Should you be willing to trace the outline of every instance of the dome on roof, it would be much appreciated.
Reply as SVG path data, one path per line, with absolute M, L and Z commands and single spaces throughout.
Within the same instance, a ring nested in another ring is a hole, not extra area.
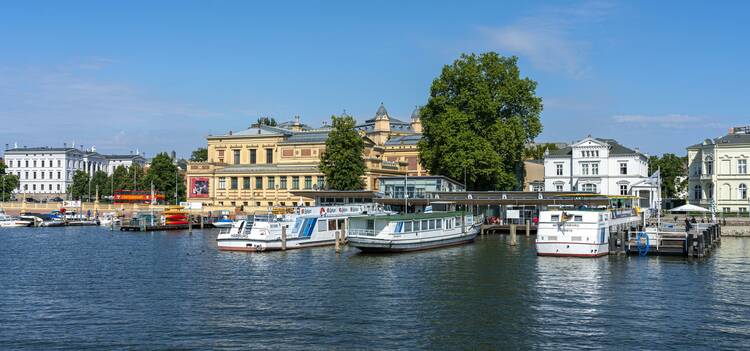
M 382 102 L 378 109 L 375 115 L 375 117 L 388 116 L 388 113 Z

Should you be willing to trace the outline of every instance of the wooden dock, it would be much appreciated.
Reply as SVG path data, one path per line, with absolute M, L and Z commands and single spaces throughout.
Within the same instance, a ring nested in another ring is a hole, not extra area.
M 649 236 L 647 250 L 645 247 L 646 241 L 642 233 L 640 237 L 637 232 L 629 232 L 624 251 L 628 254 L 655 255 L 674 255 L 700 258 L 705 257 L 710 254 L 713 249 L 720 245 L 721 241 L 721 226 L 718 224 L 713 224 L 696 228 L 689 232 L 681 231 L 673 231 L 669 232 L 661 231 L 656 234 L 645 234 Z
M 179 225 L 123 225 L 119 227 L 120 231 L 138 231 L 142 232 L 151 231 L 155 231 L 178 230 L 182 230 L 191 229 L 188 224 L 183 224 Z

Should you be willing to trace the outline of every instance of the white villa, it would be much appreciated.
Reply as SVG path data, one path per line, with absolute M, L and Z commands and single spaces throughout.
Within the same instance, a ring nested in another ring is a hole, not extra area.
M 659 199 L 657 184 L 649 180 L 648 169 L 648 156 L 635 149 L 628 148 L 611 139 L 594 138 L 590 136 L 567 147 L 547 152 L 544 159 L 544 185 L 545 191 L 576 191 L 597 193 L 607 195 L 633 195 L 641 197 L 640 206 L 646 208 L 655 208 Z
M 750 186 L 750 175 L 748 171 L 748 161 L 750 157 L 750 127 L 738 127 L 730 129 L 729 134 L 715 139 L 706 139 L 701 143 L 687 147 L 688 157 L 688 203 L 707 208 L 715 204 L 717 211 L 746 213 L 750 204 L 748 198 L 748 186 Z

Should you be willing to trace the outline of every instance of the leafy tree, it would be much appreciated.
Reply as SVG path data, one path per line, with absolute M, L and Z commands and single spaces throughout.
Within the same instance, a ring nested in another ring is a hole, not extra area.
M 77 170 L 73 176 L 73 183 L 70 187 L 69 191 L 73 199 L 82 199 L 88 195 L 90 177 L 89 177 L 88 173 L 82 170 Z
M 524 151 L 523 158 L 526 160 L 542 160 L 546 151 L 551 151 L 560 149 L 554 144 L 552 143 L 543 143 L 537 144 L 527 145 Z
M 110 190 L 112 194 L 114 192 L 112 191 L 130 189 L 133 183 L 132 178 L 129 178 L 128 168 L 122 165 L 120 165 L 115 168 L 111 177 L 110 182 L 109 188 L 115 188 Z
M 207 161 L 208 157 L 208 155 L 207 148 L 199 148 L 195 150 L 194 150 L 191 155 L 190 161 L 195 162 L 203 162 Z
M 144 180 L 144 187 L 149 189 L 152 183 L 155 190 L 164 193 L 167 203 L 178 202 L 185 199 L 185 182 L 178 168 L 167 153 L 160 153 L 152 160 L 148 171 Z M 176 201 L 174 196 L 175 192 L 176 187 L 178 196 Z
M 669 153 L 661 155 L 661 158 L 657 156 L 651 156 L 649 159 L 649 174 L 652 174 L 658 170 L 660 170 L 662 182 L 662 196 L 665 198 L 672 198 L 685 189 L 687 185 L 687 156 L 682 157 Z M 680 182 L 678 177 L 684 177 Z
M 135 163 L 128 167 L 128 172 L 127 189 L 132 190 L 136 190 L 149 189 L 150 185 L 144 185 L 144 172 L 143 167 Z
M 6 173 L 6 166 L 4 163 L 0 163 L 0 201 L 6 201 L 12 198 L 12 191 L 18 188 L 20 183 L 18 177 L 15 175 Z
M 354 128 L 356 123 L 353 117 L 346 115 L 332 116 L 332 128 L 326 141 L 326 147 L 325 151 L 321 156 L 319 167 L 321 171 L 325 176 L 328 188 L 335 190 L 360 190 L 365 186 L 362 177 L 365 172 L 365 166 L 363 157 L 364 145 L 363 139 L 359 135 Z
M 100 170 L 95 172 L 91 179 L 91 195 L 92 197 L 96 196 L 96 190 L 98 186 L 98 191 L 99 197 L 108 196 L 112 194 L 110 190 L 111 186 L 110 179 L 106 172 Z
M 271 126 L 277 126 L 277 123 L 275 119 L 274 118 L 264 117 L 260 117 L 254 125 L 256 127 L 258 127 L 262 125 Z
M 543 107 L 541 98 L 535 95 L 536 82 L 528 78 L 521 78 L 516 57 L 504 57 L 494 52 L 478 55 L 463 55 L 451 65 L 446 65 L 438 78 L 433 81 L 428 102 L 419 112 L 423 127 L 423 137 L 418 144 L 421 163 L 433 174 L 443 175 L 456 179 L 463 179 L 466 173 L 468 188 L 474 190 L 503 190 L 519 188 L 518 171 L 526 144 L 532 141 L 542 130 L 540 115 Z

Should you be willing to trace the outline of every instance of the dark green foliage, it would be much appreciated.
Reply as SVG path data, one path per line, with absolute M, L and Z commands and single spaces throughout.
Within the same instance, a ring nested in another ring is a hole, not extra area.
M 463 55 L 451 65 L 445 66 L 438 78 L 433 81 L 428 102 L 420 111 L 423 128 L 423 137 L 419 143 L 421 163 L 433 174 L 444 175 L 461 181 L 466 170 L 468 190 L 506 190 L 518 188 L 517 172 L 527 143 L 533 140 L 542 130 L 540 115 L 542 108 L 541 98 L 535 95 L 536 82 L 527 78 L 521 78 L 516 57 L 503 57 L 493 52 L 479 55 Z
M 81 170 L 77 170 L 73 176 L 73 182 L 69 190 L 71 197 L 76 200 L 82 199 L 86 200 L 88 195 L 89 187 L 89 182 L 90 178 L 87 172 Z
M 326 149 L 321 158 L 319 167 L 322 173 L 325 175 L 328 188 L 334 190 L 360 190 L 364 188 L 364 183 L 361 177 L 365 174 L 365 166 L 363 157 L 364 145 L 363 139 L 359 136 L 355 129 L 356 122 L 351 116 L 345 115 L 340 116 L 332 116 L 332 129 L 326 142 Z
M 274 118 L 264 117 L 260 117 L 254 125 L 254 127 L 258 127 L 262 125 L 271 126 L 277 126 L 277 122 Z
M 18 188 L 20 183 L 18 177 L 15 175 L 6 173 L 6 166 L 4 163 L 0 163 L 0 201 L 6 201 L 12 198 L 12 191 Z
M 150 190 L 150 185 L 144 184 L 144 172 L 143 167 L 135 163 L 128 167 L 127 182 L 126 188 L 122 188 L 122 190 Z
M 153 183 L 155 191 L 162 192 L 165 196 L 166 202 L 175 204 L 185 199 L 185 186 L 184 179 L 178 168 L 167 153 L 161 153 L 152 159 L 149 169 L 144 180 L 143 189 L 149 189 Z M 175 188 L 177 188 L 177 199 L 175 199 Z
M 110 176 L 114 179 L 110 179 L 110 183 L 109 187 L 114 189 L 114 191 L 121 190 L 132 189 L 132 178 L 127 177 L 129 173 L 128 168 L 122 165 L 118 165 L 115 169 L 112 176 Z
M 190 161 L 195 162 L 203 162 L 207 161 L 208 157 L 208 155 L 207 148 L 199 148 L 195 150 L 194 150 L 191 155 Z
M 662 186 L 662 194 L 663 198 L 673 198 L 679 192 L 683 191 L 687 186 L 687 156 L 683 157 L 680 157 L 674 154 L 666 153 L 660 158 L 657 156 L 651 156 L 649 159 L 649 174 L 652 174 L 658 170 L 661 170 Z M 680 176 L 685 177 L 681 182 L 677 182 L 676 178 Z
M 535 144 L 527 146 L 524 150 L 523 158 L 526 160 L 542 160 L 544 157 L 544 155 L 547 150 L 552 151 L 560 149 L 554 144 L 552 143 L 543 143 L 539 144 Z
M 91 198 L 95 200 L 96 192 L 98 186 L 99 197 L 107 196 L 111 195 L 110 190 L 110 179 L 105 171 L 96 171 L 91 179 Z

